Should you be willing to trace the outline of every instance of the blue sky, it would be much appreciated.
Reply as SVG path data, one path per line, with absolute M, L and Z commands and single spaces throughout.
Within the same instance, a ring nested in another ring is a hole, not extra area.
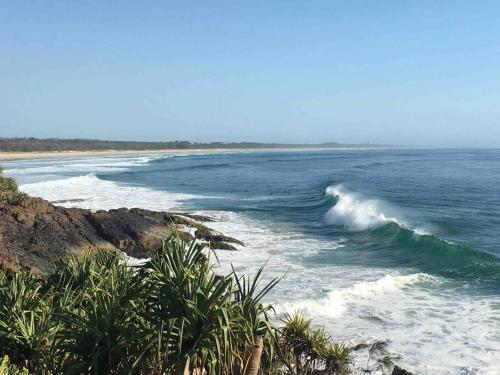
M 0 136 L 75 137 L 134 140 L 248 141 L 277 142 L 364 142 L 430 146 L 500 147 L 500 2 L 496 1 L 329 1 L 185 1 L 181 2 L 67 1 L 5 1 L 0 8 Z

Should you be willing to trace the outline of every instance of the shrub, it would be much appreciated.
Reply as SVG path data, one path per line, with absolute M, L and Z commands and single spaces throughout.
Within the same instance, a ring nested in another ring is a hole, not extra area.
M 51 362 L 51 351 L 57 327 L 54 323 L 50 302 L 40 290 L 42 278 L 28 273 L 18 273 L 9 278 L 2 272 L 0 276 L 0 319 L 0 347 L 3 355 L 8 354 L 13 363 L 39 373 Z
M 315 373 L 319 371 L 324 374 L 349 374 L 352 360 L 352 354 L 350 348 L 343 344 L 335 343 L 322 327 L 314 329 L 311 326 L 312 322 L 297 311 L 292 315 L 287 315 L 283 321 L 284 325 L 280 330 L 280 347 L 282 353 L 287 353 L 282 356 L 282 360 L 290 373 L 295 374 L 304 374 Z
M 9 204 L 19 204 L 24 202 L 28 197 L 25 193 L 19 192 L 18 187 L 16 182 L 13 178 L 3 177 L 3 170 L 0 166 L 0 201 L 4 201 Z
M 281 373 L 285 370 L 294 374 L 305 374 L 317 369 L 323 369 L 325 374 L 343 374 L 350 364 L 350 352 L 347 347 L 333 343 L 323 329 L 311 329 L 311 321 L 299 314 L 286 318 L 282 329 L 276 330 L 271 323 L 272 307 L 262 301 L 277 282 L 277 278 L 260 287 L 262 269 L 252 278 L 238 276 L 235 271 L 228 275 L 220 275 L 214 272 L 210 258 L 212 251 L 195 241 L 187 243 L 175 236 L 167 240 L 147 263 L 137 266 L 129 266 L 117 252 L 97 251 L 80 258 L 71 257 L 57 264 L 55 272 L 50 275 L 41 276 L 23 272 L 8 276 L 0 270 L 0 356 L 9 355 L 2 366 L 8 374 L 32 373 L 45 375 L 68 374 L 226 374 L 255 375 L 259 373 Z
M 0 364 L 0 375 L 28 375 L 29 373 L 27 369 L 24 369 L 20 370 L 17 366 L 13 365 L 10 364 L 10 361 L 8 355 L 4 356 Z
M 25 367 L 36 374 L 83 373 L 103 374 L 124 373 L 179 373 L 189 368 L 211 374 L 230 373 L 234 366 L 245 367 L 256 336 L 265 336 L 269 341 L 271 327 L 267 314 L 268 308 L 260 301 L 274 283 L 257 290 L 258 276 L 250 286 L 234 275 L 222 276 L 215 273 L 203 246 L 194 242 L 189 245 L 175 237 L 164 242 L 163 248 L 156 253 L 149 262 L 141 266 L 129 266 L 123 262 L 118 253 L 99 251 L 79 259 L 73 257 L 59 263 L 53 275 L 37 276 L 22 272 L 9 277 L 2 272 L 0 276 L 0 354 L 9 356 L 13 364 Z

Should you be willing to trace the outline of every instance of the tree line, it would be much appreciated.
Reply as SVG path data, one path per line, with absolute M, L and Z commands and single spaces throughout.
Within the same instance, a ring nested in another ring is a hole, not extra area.
M 351 147 L 373 147 L 375 146 L 367 143 L 363 144 L 344 144 L 332 142 L 317 144 L 297 144 L 275 143 L 239 142 L 221 142 L 201 143 L 177 140 L 173 141 L 144 142 L 140 141 L 117 141 L 86 139 L 66 139 L 52 138 L 44 139 L 29 137 L 24 138 L 0 138 L 0 152 L 52 152 L 75 151 L 105 151 L 109 150 L 132 151 L 160 150 L 179 149 L 254 149 L 277 148 L 328 148 Z

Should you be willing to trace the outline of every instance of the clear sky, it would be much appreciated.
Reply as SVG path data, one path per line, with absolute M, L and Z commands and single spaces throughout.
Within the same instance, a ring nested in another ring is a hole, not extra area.
M 467 146 L 500 147 L 500 1 L 405 1 L 200 1 L 15 1 L 3 1 L 0 10 L 0 136 L 76 137 L 134 140 L 250 141 L 277 142 L 364 142 L 432 146 Z

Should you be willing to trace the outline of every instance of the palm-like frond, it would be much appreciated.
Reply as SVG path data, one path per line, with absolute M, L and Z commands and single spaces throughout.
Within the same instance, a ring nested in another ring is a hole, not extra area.
M 212 250 L 195 240 L 188 243 L 176 235 L 164 241 L 162 248 L 155 252 L 149 261 L 139 266 L 128 266 L 117 253 L 98 250 L 79 258 L 71 257 L 58 263 L 52 275 L 38 276 L 23 272 L 8 277 L 0 270 L 0 355 L 8 355 L 12 364 L 38 374 L 49 375 L 76 373 L 99 374 L 183 374 L 188 371 L 192 373 L 253 375 L 259 372 L 281 371 L 284 365 L 292 374 L 319 368 L 340 372 L 340 366 L 349 363 L 348 347 L 332 344 L 329 335 L 322 329 L 311 329 L 311 320 L 298 313 L 285 317 L 282 329 L 276 330 L 271 322 L 273 310 L 271 305 L 265 303 L 265 297 L 280 280 L 274 279 L 261 285 L 263 269 L 259 269 L 253 278 L 238 276 L 234 269 L 230 275 L 218 275 L 211 263 Z
M 41 277 L 27 273 L 18 273 L 9 278 L 3 274 L 0 280 L 0 355 L 8 354 L 12 362 L 17 365 L 27 367 L 43 374 L 44 364 L 51 361 L 52 343 L 59 327 L 53 319 L 51 308 L 46 296 L 41 291 Z

